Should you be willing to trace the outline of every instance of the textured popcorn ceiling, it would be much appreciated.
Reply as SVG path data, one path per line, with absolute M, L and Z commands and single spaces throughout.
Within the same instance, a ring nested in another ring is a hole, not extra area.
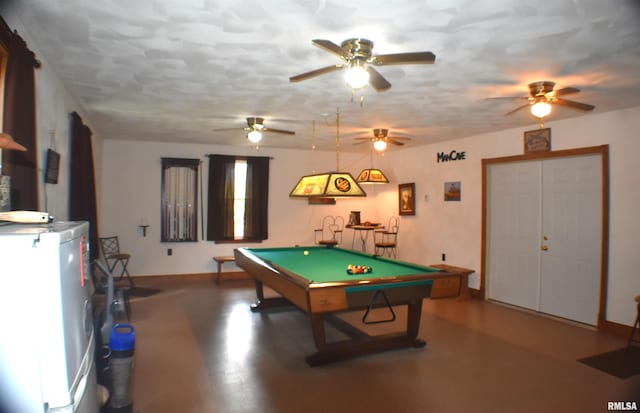
M 20 0 L 11 4 L 39 50 L 84 110 L 96 133 L 107 139 L 122 139 L 250 145 L 241 129 L 247 116 L 263 116 L 267 127 L 296 131 L 296 136 L 266 134 L 260 146 L 310 148 L 312 140 L 312 120 L 316 120 L 316 143 L 320 149 L 335 149 L 335 113 L 340 110 L 341 151 L 369 151 L 369 145 L 354 145 L 353 136 L 372 135 L 372 128 L 390 128 L 390 134 L 413 137 L 409 145 L 417 145 L 515 127 L 537 128 L 537 121 L 526 108 L 510 116 L 503 116 L 523 101 L 484 101 L 488 96 L 527 96 L 529 82 L 544 80 L 556 81 L 556 89 L 571 86 L 581 89 L 581 93 L 566 98 L 595 105 L 594 112 L 583 112 L 556 106 L 548 121 L 640 105 L 640 2 L 636 0 L 361 0 L 357 1 L 303 0 Z M 340 71 L 297 83 L 288 82 L 291 76 L 341 62 L 338 57 L 310 44 L 313 38 L 328 39 L 337 44 L 357 36 L 375 41 L 374 54 L 431 51 L 437 55 L 434 65 L 379 66 L 378 71 L 394 86 L 381 94 L 367 87 L 362 108 L 345 84 Z M 237 131 L 218 132 L 213 129 L 234 127 Z

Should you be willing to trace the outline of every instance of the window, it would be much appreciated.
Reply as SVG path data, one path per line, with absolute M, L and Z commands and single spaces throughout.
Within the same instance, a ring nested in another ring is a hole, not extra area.
M 207 240 L 218 242 L 237 242 L 242 241 L 259 242 L 268 238 L 268 194 L 269 172 L 269 158 L 263 157 L 246 157 L 222 155 L 209 155 L 210 162 L 209 179 L 207 233 Z
M 197 176 L 200 159 L 162 158 L 162 168 L 161 237 L 161 242 L 193 242 L 198 240 L 197 233 L 197 204 L 198 200 L 197 187 Z

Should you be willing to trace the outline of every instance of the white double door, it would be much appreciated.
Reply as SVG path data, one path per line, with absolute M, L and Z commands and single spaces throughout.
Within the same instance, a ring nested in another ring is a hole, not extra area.
M 602 224 L 602 200 L 603 192 L 601 154 L 489 165 L 487 176 L 487 244 L 487 298 L 591 325 L 597 325 L 599 303 Z

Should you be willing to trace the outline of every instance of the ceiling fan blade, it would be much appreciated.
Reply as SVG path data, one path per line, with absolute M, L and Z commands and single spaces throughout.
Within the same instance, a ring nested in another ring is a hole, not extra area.
M 242 130 L 246 128 L 222 128 L 220 129 L 212 129 L 212 131 L 231 131 Z
M 388 138 L 388 141 L 393 144 L 396 145 L 401 146 L 405 144 L 403 143 L 391 138 Z
M 359 140 L 373 140 L 372 138 L 368 137 L 356 137 L 352 139 Z
M 506 113 L 505 116 L 511 115 L 512 114 L 520 110 L 530 106 L 530 104 L 528 103 L 526 104 L 525 104 L 516 108 L 511 111 Z
M 507 97 L 488 97 L 483 100 L 505 100 L 524 99 L 530 99 L 529 97 L 519 96 L 511 96 Z
M 345 66 L 341 64 L 337 64 L 335 65 L 329 66 L 319 69 L 304 73 L 299 75 L 293 76 L 289 78 L 290 82 L 297 82 L 301 81 L 318 76 L 340 70 Z
M 588 104 L 583 103 L 564 99 L 558 98 L 554 100 L 554 103 L 565 106 L 580 110 L 587 111 L 594 110 L 595 106 Z
M 368 141 L 360 141 L 362 142 L 357 142 L 352 145 L 359 145 L 364 143 L 368 143 Z
M 405 137 L 394 136 L 392 137 L 388 137 L 389 139 L 393 139 L 401 141 L 409 141 L 413 138 Z
M 413 52 L 409 53 L 386 54 L 374 56 L 371 60 L 370 63 L 377 65 L 411 64 L 434 64 L 436 56 L 431 52 Z
M 295 132 L 293 131 L 282 130 L 278 129 L 274 129 L 265 127 L 265 128 L 261 129 L 265 132 L 277 133 L 282 134 L 295 135 Z
M 369 82 L 374 89 L 378 92 L 388 90 L 391 86 L 391 84 L 378 72 L 371 66 L 367 66 L 366 69 L 370 76 Z
M 558 96 L 570 94 L 574 94 L 580 92 L 580 90 L 576 88 L 571 87 L 567 87 L 565 88 L 559 89 L 553 92 L 553 95 Z
M 328 40 L 318 39 L 313 39 L 312 42 L 315 45 L 325 50 L 335 54 L 343 58 L 346 58 L 350 56 L 348 52 L 344 49 L 336 44 Z

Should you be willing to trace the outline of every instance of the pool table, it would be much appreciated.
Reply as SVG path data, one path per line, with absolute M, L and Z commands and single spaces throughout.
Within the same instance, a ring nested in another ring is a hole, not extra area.
M 261 311 L 270 307 L 293 304 L 309 316 L 317 352 L 305 358 L 308 364 L 314 366 L 367 354 L 395 349 L 426 346 L 426 342 L 418 338 L 423 299 L 430 296 L 433 280 L 442 277 L 452 276 L 450 272 L 337 247 L 314 246 L 296 247 L 286 248 L 238 248 L 234 250 L 236 264 L 254 277 L 256 287 L 257 301 L 252 307 L 252 311 Z M 356 310 L 367 310 L 362 320 L 365 324 L 396 320 L 393 306 L 407 305 L 406 330 L 398 333 L 371 336 L 335 316 L 337 313 Z M 325 334 L 325 320 L 351 338 L 343 341 L 327 342 Z M 390 315 L 388 319 L 372 321 L 368 318 L 371 308 L 386 306 Z M 371 273 L 347 274 L 348 265 L 368 266 L 372 269 Z M 263 284 L 278 292 L 279 297 L 264 298 Z

